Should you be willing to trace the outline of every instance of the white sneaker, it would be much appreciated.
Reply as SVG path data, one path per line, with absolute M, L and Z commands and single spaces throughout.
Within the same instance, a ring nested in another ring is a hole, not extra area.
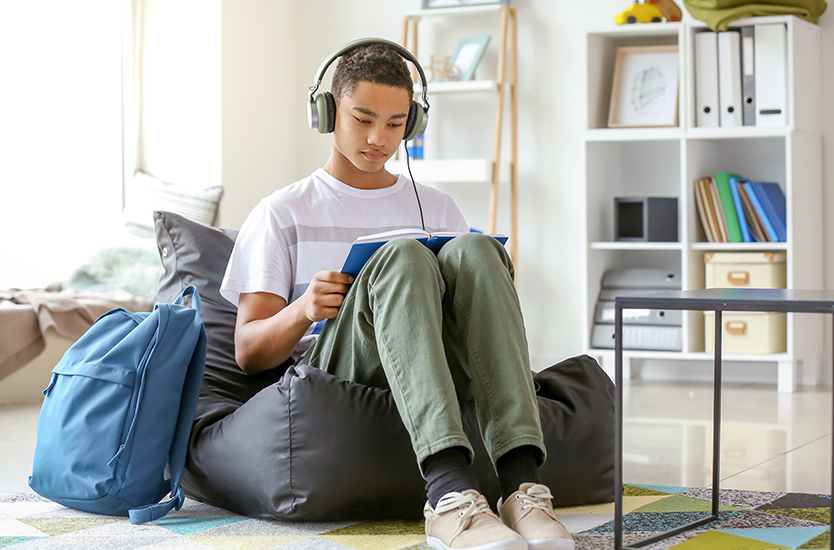
M 467 490 L 462 493 L 452 492 L 445 495 L 438 501 L 437 508 L 433 509 L 429 503 L 424 506 L 425 526 L 428 546 L 440 550 L 464 549 L 471 550 L 527 550 L 528 546 L 523 537 L 505 525 L 492 511 L 484 496 L 474 490 Z
M 501 519 L 505 524 L 527 540 L 529 550 L 574 550 L 575 543 L 572 537 L 565 527 L 554 515 L 551 500 L 553 498 L 549 490 L 545 485 L 530 483 L 525 483 L 520 486 L 519 490 L 509 496 L 506 502 L 498 501 L 498 508 Z

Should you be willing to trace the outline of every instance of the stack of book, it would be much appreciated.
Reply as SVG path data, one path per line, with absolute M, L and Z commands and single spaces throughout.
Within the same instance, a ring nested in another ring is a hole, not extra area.
M 736 174 L 723 172 L 713 176 L 696 180 L 694 186 L 696 207 L 708 242 L 783 242 L 787 241 L 786 208 L 785 195 L 778 183 L 749 181 Z
M 614 344 L 615 297 L 620 296 L 632 296 L 655 292 L 681 289 L 679 273 L 656 268 L 626 268 L 607 270 L 602 279 L 600 292 L 595 312 L 591 346 L 597 349 L 612 349 Z M 681 351 L 682 345 L 681 310 L 624 309 L 623 314 L 623 349 Z

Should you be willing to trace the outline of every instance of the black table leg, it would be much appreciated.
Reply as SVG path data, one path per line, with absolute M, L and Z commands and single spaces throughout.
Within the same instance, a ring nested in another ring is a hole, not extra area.
M 713 465 L 712 496 L 712 515 L 718 518 L 719 502 L 720 466 L 721 400 L 722 378 L 722 329 L 723 322 L 721 310 L 715 310 L 715 334 L 714 357 L 714 401 L 713 424 Z
M 614 428 L 615 436 L 615 469 L 614 473 L 615 507 L 614 530 L 614 550 L 620 550 L 623 546 L 623 466 L 622 462 L 623 444 L 623 376 L 622 372 L 623 366 L 622 309 L 621 304 L 615 304 L 615 388 L 616 392 L 615 403 L 615 424 Z

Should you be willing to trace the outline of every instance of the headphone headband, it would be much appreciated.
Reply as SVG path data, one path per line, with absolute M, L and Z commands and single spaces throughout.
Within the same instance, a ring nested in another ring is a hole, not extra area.
M 393 48 L 403 57 L 415 66 L 421 80 L 422 92 L 422 97 L 424 110 L 428 111 L 429 107 L 428 98 L 428 87 L 425 74 L 420 64 L 414 56 L 404 47 L 392 41 L 380 38 L 364 38 L 352 41 L 331 53 L 321 64 L 314 78 L 314 82 L 309 91 L 309 100 L 314 102 L 314 95 L 320 85 L 327 68 L 339 57 L 359 47 L 370 44 L 378 43 L 387 45 Z

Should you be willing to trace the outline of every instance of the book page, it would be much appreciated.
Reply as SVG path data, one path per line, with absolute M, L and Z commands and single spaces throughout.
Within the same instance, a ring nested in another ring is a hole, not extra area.
M 385 242 L 397 238 L 426 238 L 430 235 L 418 228 L 403 228 L 359 237 L 353 242 L 357 243 L 378 242 Z

